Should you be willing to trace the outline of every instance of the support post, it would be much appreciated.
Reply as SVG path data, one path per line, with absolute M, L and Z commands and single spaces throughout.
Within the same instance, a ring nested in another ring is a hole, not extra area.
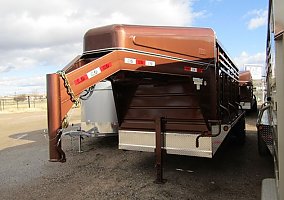
M 66 161 L 64 152 L 62 151 L 61 146 L 61 141 L 59 140 L 61 136 L 61 131 L 60 133 L 62 117 L 61 114 L 61 109 L 60 88 L 60 78 L 58 74 L 47 74 L 46 79 L 47 77 L 47 97 L 48 119 L 48 123 L 49 145 L 49 161 L 54 162 L 64 162 Z
M 82 136 L 80 134 L 78 139 L 79 145 L 78 144 L 79 147 L 78 152 L 81 153 L 83 152 L 81 148 Z
M 28 106 L 30 109 L 30 96 L 28 96 Z
M 156 147 L 155 151 L 156 157 L 156 170 L 157 176 L 155 182 L 155 183 L 160 184 L 162 184 L 166 182 L 165 178 L 164 180 L 163 177 L 163 156 L 164 138 L 164 118 L 160 117 L 157 117 L 155 120 L 156 141 Z

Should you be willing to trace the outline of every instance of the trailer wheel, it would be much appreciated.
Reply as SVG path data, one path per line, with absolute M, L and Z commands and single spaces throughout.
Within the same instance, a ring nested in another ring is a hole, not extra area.
M 259 155 L 263 157 L 269 155 L 270 153 L 268 148 L 265 142 L 261 136 L 262 135 L 258 132 L 260 131 L 257 132 L 258 142 L 258 151 Z
M 255 97 L 253 100 L 252 112 L 254 113 L 257 113 L 257 102 Z
M 242 117 L 233 128 L 232 130 L 232 134 L 234 139 L 234 142 L 239 145 L 244 145 L 245 143 L 246 138 L 245 123 L 245 119 L 246 118 Z

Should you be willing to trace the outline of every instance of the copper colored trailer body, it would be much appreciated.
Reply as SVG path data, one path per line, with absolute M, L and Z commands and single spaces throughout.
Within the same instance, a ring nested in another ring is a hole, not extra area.
M 112 84 L 119 126 L 119 147 L 123 149 L 149 151 L 155 151 L 155 119 L 164 118 L 161 130 L 164 134 L 164 149 L 169 153 L 208 157 L 212 157 L 228 133 L 235 127 L 243 129 L 243 113 L 239 109 L 238 70 L 217 41 L 213 30 L 205 28 L 156 27 L 152 26 L 115 25 L 92 29 L 87 32 L 84 38 L 84 53 L 63 70 L 67 75 L 59 80 L 59 88 L 60 94 L 56 96 L 49 95 L 49 102 L 58 102 L 60 111 L 59 115 L 61 122 L 50 110 L 49 115 L 50 138 L 57 136 L 61 128 L 60 124 L 75 100 L 82 91 L 104 79 L 110 80 Z M 51 160 L 63 157 L 53 143 L 49 147 L 58 153 L 57 157 L 50 153 Z M 51 92 L 53 85 L 48 85 L 47 91 Z M 48 78 L 54 75 L 47 75 Z
M 253 94 L 253 86 L 252 77 L 250 71 L 243 71 L 239 73 L 239 77 L 240 95 L 240 103 L 243 109 L 248 110 L 252 110 L 256 111 L 257 109 L 257 105 L 256 98 Z

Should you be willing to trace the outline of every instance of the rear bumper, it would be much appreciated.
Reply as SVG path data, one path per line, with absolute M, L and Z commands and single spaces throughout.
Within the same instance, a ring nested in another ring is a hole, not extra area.
M 165 141 L 164 148 L 168 154 L 172 154 L 202 157 L 212 158 L 215 153 L 231 129 L 231 125 L 221 125 L 221 133 L 216 137 L 199 137 L 199 147 L 196 146 L 196 140 L 199 134 L 180 133 L 165 133 L 164 137 Z M 149 152 L 154 152 L 156 143 L 155 142 L 155 132 L 147 131 L 139 131 L 119 130 L 119 149 L 140 151 Z M 213 134 L 219 133 L 219 126 L 216 125 L 212 127 Z M 230 128 L 226 131 L 224 131 L 224 126 L 228 126 Z
M 248 110 L 252 109 L 252 105 L 251 102 L 240 102 L 240 106 L 241 105 L 243 109 Z

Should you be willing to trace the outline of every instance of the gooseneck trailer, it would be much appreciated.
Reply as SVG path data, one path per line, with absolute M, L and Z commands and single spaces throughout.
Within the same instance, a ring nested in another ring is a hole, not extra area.
M 253 93 L 253 84 L 252 77 L 250 71 L 243 71 L 239 73 L 239 79 L 240 99 L 240 103 L 243 109 L 249 111 L 257 112 L 257 102 L 256 97 Z
M 118 125 L 119 145 L 120 149 L 156 152 L 157 156 L 163 151 L 169 154 L 177 154 L 212 158 L 228 134 L 232 132 L 241 144 L 245 139 L 245 129 L 244 112 L 241 107 L 239 93 L 239 73 L 237 68 L 216 38 L 215 32 L 208 28 L 169 27 L 125 25 L 112 25 L 89 30 L 84 37 L 84 49 L 83 54 L 72 61 L 69 65 L 59 72 L 47 75 L 48 119 L 50 159 L 52 161 L 65 161 L 65 155 L 61 147 L 60 138 L 63 129 L 66 123 L 67 114 L 74 103 L 78 105 L 80 93 L 105 79 L 111 83 Z M 104 107 L 104 102 L 99 106 Z

